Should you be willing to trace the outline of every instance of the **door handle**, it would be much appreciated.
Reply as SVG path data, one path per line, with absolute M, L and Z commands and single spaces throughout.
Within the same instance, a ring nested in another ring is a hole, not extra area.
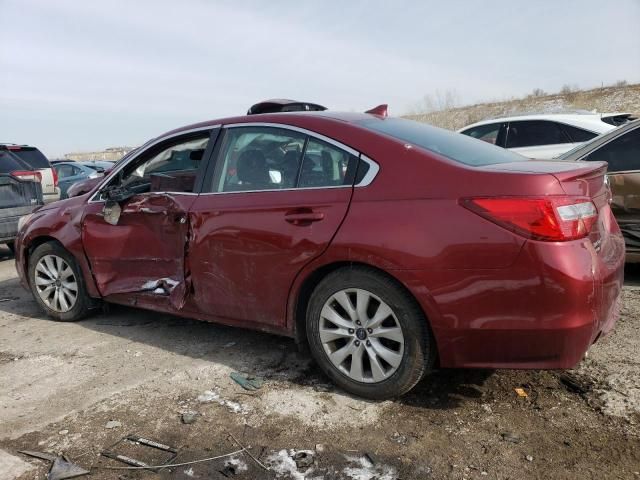
M 307 225 L 313 222 L 320 221 L 324 219 L 324 213 L 318 212 L 314 212 L 310 210 L 308 211 L 296 211 L 290 212 L 285 214 L 285 220 L 290 223 L 294 225 Z

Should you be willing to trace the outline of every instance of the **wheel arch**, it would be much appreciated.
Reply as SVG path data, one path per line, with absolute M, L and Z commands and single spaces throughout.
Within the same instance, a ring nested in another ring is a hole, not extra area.
M 29 272 L 29 262 L 34 250 L 40 246 L 46 243 L 56 243 L 63 248 L 65 248 L 63 244 L 59 240 L 54 237 L 47 235 L 43 235 L 32 238 L 26 246 L 25 244 L 23 259 L 23 263 L 22 267 L 24 272 Z M 31 285 L 31 280 L 28 274 L 26 276 L 28 284 Z
M 337 261 L 319 266 L 306 274 L 293 295 L 293 304 L 291 310 L 291 323 L 290 327 L 293 331 L 293 336 L 299 349 L 306 350 L 308 347 L 306 329 L 306 314 L 310 298 L 317 285 L 329 274 L 339 269 L 357 267 L 365 268 L 382 275 L 390 279 L 406 292 L 415 304 L 419 307 L 425 318 L 427 327 L 431 334 L 430 336 L 434 343 L 437 357 L 439 357 L 438 347 L 438 343 L 431 324 L 430 315 L 426 310 L 424 306 L 405 283 L 388 271 L 381 268 L 364 262 L 352 261 Z M 436 363 L 438 363 L 438 358 L 436 358 Z

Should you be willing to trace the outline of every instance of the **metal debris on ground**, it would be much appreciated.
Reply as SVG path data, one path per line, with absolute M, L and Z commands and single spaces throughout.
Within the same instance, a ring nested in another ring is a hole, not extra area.
M 246 390 L 253 391 L 260 389 L 264 383 L 264 379 L 261 377 L 256 377 L 248 374 L 244 374 L 237 372 L 232 372 L 229 377 L 239 385 Z
M 70 461 L 67 457 L 41 452 L 25 450 L 18 452 L 25 455 L 52 462 L 51 467 L 47 475 L 47 480 L 63 480 L 70 479 L 89 474 L 90 471 Z
M 167 465 L 171 465 L 179 453 L 176 448 L 151 440 L 141 437 L 133 435 L 127 435 L 109 447 L 101 453 L 102 456 L 119 461 L 128 465 L 139 468 L 145 468 L 150 470 L 156 472 Z M 115 447 L 128 443 L 147 447 L 156 450 L 169 453 L 170 457 L 163 462 L 164 466 L 160 468 L 151 464 L 114 451 Z
M 507 442 L 514 443 L 516 444 L 521 442 L 521 438 L 518 436 L 510 432 L 505 432 L 501 434 L 502 439 Z

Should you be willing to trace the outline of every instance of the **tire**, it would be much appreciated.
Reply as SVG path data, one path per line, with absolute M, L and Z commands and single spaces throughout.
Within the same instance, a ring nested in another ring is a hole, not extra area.
M 416 300 L 394 280 L 381 273 L 366 267 L 341 268 L 326 276 L 313 291 L 307 310 L 306 324 L 308 341 L 312 355 L 322 370 L 339 386 L 348 392 L 368 399 L 381 400 L 400 396 L 412 389 L 434 365 L 436 350 L 427 320 Z M 347 351 L 353 352 L 341 361 Z M 380 318 L 386 318 L 381 324 Z
M 74 257 L 58 243 L 48 242 L 37 247 L 30 256 L 28 272 L 30 288 L 35 299 L 47 315 L 58 321 L 71 322 L 80 320 L 86 316 L 94 305 L 93 300 L 88 296 L 81 271 Z M 48 291 L 41 294 L 41 289 L 47 289 L 53 287 L 52 292 Z M 46 301 L 42 296 L 50 298 Z

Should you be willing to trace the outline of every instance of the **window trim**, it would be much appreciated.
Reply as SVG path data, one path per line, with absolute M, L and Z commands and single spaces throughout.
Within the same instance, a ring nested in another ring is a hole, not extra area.
M 224 131 L 228 129 L 250 127 L 261 127 L 274 128 L 293 131 L 324 142 L 334 146 L 356 157 L 361 161 L 365 162 L 369 165 L 369 169 L 361 181 L 353 185 L 322 186 L 306 187 L 297 187 L 282 189 L 265 189 L 217 192 L 201 192 L 200 195 L 244 194 L 245 193 L 282 192 L 312 190 L 348 188 L 358 188 L 367 186 L 371 184 L 377 175 L 380 169 L 379 164 L 369 157 L 356 150 L 351 147 L 324 135 L 304 128 L 290 125 L 268 122 L 247 122 L 224 125 L 220 129 Z M 210 182 L 213 184 L 216 176 L 219 174 L 218 169 L 214 167 L 214 172 Z M 220 151 L 216 151 L 213 162 L 218 163 Z

